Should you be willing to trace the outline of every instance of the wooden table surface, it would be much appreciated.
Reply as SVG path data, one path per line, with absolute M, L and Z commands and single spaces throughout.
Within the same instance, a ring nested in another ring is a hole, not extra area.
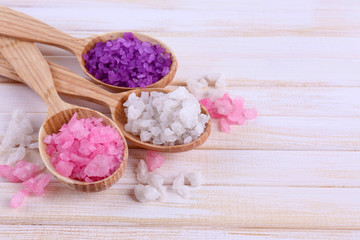
M 245 97 L 248 107 L 257 106 L 259 118 L 241 127 L 233 127 L 231 134 L 221 133 L 215 121 L 211 135 L 206 143 L 197 149 L 186 153 L 164 154 L 167 160 L 160 171 L 167 179 L 168 189 L 172 178 L 181 171 L 195 170 L 203 173 L 205 180 L 204 185 L 198 189 L 192 189 L 190 199 L 184 199 L 169 190 L 164 202 L 140 203 L 134 200 L 133 189 L 137 183 L 133 172 L 139 159 L 144 157 L 145 151 L 130 145 L 130 156 L 125 175 L 110 189 L 97 193 L 75 193 L 53 179 L 43 197 L 29 197 L 22 208 L 14 210 L 9 207 L 9 199 L 21 187 L 0 179 L 0 239 L 65 239 L 69 238 L 92 239 L 114 238 L 123 239 L 353 239 L 360 239 L 360 4 L 359 0 L 217 0 L 148 1 L 52 0 L 1 0 L 0 4 L 28 14 L 74 36 L 82 37 L 119 30 L 139 31 L 159 39 L 171 46 L 179 60 L 179 68 L 172 85 L 183 85 L 189 76 L 218 72 L 222 72 L 228 77 L 228 90 L 231 94 Z M 3 136 L 12 112 L 16 108 L 22 108 L 28 113 L 36 130 L 42 125 L 47 109 L 42 100 L 25 85 L 1 77 L 0 90 L 0 132 Z M 43 45 L 38 45 L 47 59 L 66 66 L 84 76 L 75 58 L 66 51 Z M 83 101 L 64 98 L 68 102 L 95 108 L 105 113 L 110 112 L 103 107 Z

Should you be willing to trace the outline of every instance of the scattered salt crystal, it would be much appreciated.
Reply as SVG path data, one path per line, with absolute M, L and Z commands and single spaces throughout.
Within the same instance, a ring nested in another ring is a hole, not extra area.
M 13 164 L 20 160 L 24 159 L 25 155 L 25 147 L 22 145 L 20 145 L 16 150 L 16 152 L 15 152 L 9 156 L 8 160 L 8 164 Z
M 164 177 L 158 174 L 152 173 L 150 173 L 148 179 L 148 184 L 156 188 L 159 192 L 161 196 L 160 195 L 160 200 L 166 199 L 165 198 L 166 188 L 163 186 L 164 182 Z
M 6 178 L 10 181 L 16 183 L 16 182 L 20 182 L 20 180 L 15 176 L 13 174 L 15 170 L 16 169 L 11 166 L 7 165 L 0 165 L 0 176 L 4 178 Z
M 48 184 L 50 182 L 51 176 L 50 174 L 42 173 L 35 177 L 31 178 L 21 184 L 27 189 L 36 194 L 40 196 L 41 195 L 45 192 L 44 191 L 45 188 Z
M 23 188 L 14 195 L 12 197 L 10 202 L 10 206 L 13 208 L 17 208 L 21 206 L 22 205 L 25 198 L 25 197 L 29 195 L 29 192 L 25 189 Z
M 153 171 L 158 168 L 164 163 L 165 159 L 165 158 L 156 152 L 154 151 L 147 151 L 146 154 L 146 162 L 147 166 L 150 171 Z
M 139 184 L 135 187 L 134 192 L 135 196 L 138 201 L 143 202 L 147 202 L 156 200 L 160 198 L 161 196 L 160 192 L 154 187 L 150 185 L 145 185 Z
M 25 161 L 21 160 L 16 163 L 15 168 L 12 174 L 17 178 L 22 181 L 25 181 L 32 177 L 34 177 L 35 173 L 37 173 L 40 169 L 40 167 L 30 162 Z
M 201 185 L 202 183 L 202 177 L 201 172 L 190 172 L 186 174 L 185 177 L 190 183 L 191 186 L 193 187 L 197 187 Z
M 82 181 L 91 182 L 100 180 L 109 176 L 117 169 L 122 161 L 124 149 L 124 143 L 116 129 L 110 126 L 105 126 L 100 118 L 77 119 L 77 113 L 75 113 L 69 122 L 61 127 L 60 132 L 56 134 L 46 136 L 43 141 L 47 144 L 46 151 L 51 157 L 51 161 L 54 165 L 56 170 L 63 176 Z
M 157 145 L 176 145 L 183 144 L 186 137 L 190 136 L 192 141 L 196 139 L 203 133 L 198 125 L 201 118 L 201 124 L 205 129 L 206 123 L 210 120 L 201 116 L 201 110 L 200 105 L 196 98 L 192 95 L 183 87 L 180 87 L 174 91 L 167 94 L 153 91 L 148 95 L 144 95 L 140 97 L 136 97 L 134 93 L 130 94 L 129 98 L 124 104 L 128 121 L 125 126 L 125 130 L 136 135 L 140 135 L 141 141 L 150 142 Z
M 180 174 L 178 177 L 173 180 L 173 182 L 172 189 L 176 191 L 178 194 L 184 198 L 188 198 L 189 196 L 189 188 L 184 185 L 185 179 L 183 174 Z
M 233 99 L 231 99 L 228 93 L 224 93 L 223 97 L 216 99 L 214 103 L 210 98 L 205 98 L 199 101 L 207 108 L 211 117 L 215 119 L 220 119 L 219 125 L 220 125 L 220 131 L 230 133 L 231 129 L 230 125 L 243 125 L 245 122 L 245 120 L 251 120 L 257 117 L 257 111 L 255 108 L 249 109 L 244 109 L 244 99 L 240 97 L 236 97 Z
M 135 171 L 136 172 L 136 176 L 138 181 L 143 184 L 147 184 L 148 180 L 148 168 L 144 160 L 142 158 L 139 162 L 137 167 Z

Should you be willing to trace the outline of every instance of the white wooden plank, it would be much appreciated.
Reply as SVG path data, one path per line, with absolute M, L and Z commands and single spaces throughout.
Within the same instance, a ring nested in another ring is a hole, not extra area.
M 106 191 L 98 193 L 80 193 L 74 194 L 73 190 L 64 188 L 60 183 L 52 182 L 49 186 L 46 194 L 42 198 L 36 197 L 29 197 L 21 209 L 14 210 L 9 208 L 9 199 L 16 190 L 12 187 L 13 183 L 0 183 L 3 198 L 0 202 L 0 224 L 20 224 L 83 225 L 98 225 L 125 226 L 134 224 L 138 226 L 156 226 L 160 225 L 173 226 L 208 226 L 250 228 L 286 228 L 344 230 L 355 230 L 360 228 L 360 206 L 358 202 L 360 192 L 359 188 L 315 188 L 259 187 L 224 186 L 203 186 L 197 189 L 192 189 L 190 199 L 184 199 L 170 191 L 165 202 L 155 202 L 144 204 L 135 201 L 133 193 L 134 185 L 122 184 L 121 180 L 115 185 Z
M 245 0 L 225 4 L 215 1 L 206 9 L 200 4 L 194 5 L 189 2 L 181 4 L 154 3 L 150 5 L 135 1 L 135 4 L 113 2 L 107 5 L 96 2 L 92 4 L 87 2 L 84 11 L 84 4 L 75 4 L 75 6 L 59 5 L 55 8 L 50 8 L 34 7 L 29 8 L 20 3 L 20 7 L 13 8 L 38 18 L 62 30 L 97 30 L 112 31 L 116 29 L 132 29 L 136 30 L 151 29 L 152 31 L 185 32 L 215 36 L 276 36 L 280 35 L 315 36 L 359 36 L 358 26 L 356 20 L 352 23 L 349 19 L 358 19 L 357 12 L 353 10 L 358 8 L 357 1 L 341 5 L 341 1 L 332 2 L 330 6 L 329 1 L 323 2 L 306 1 L 306 3 L 298 3 L 294 1 L 267 1 L 262 3 Z M 72 22 L 68 21 L 65 16 L 71 16 Z M 223 10 L 216 5 L 223 5 Z M 58 22 L 59 18 L 64 20 Z M 94 24 L 85 24 L 90 22 Z
M 75 239 L 93 240 L 104 239 L 141 239 L 145 240 L 158 239 L 207 239 L 236 240 L 234 239 L 255 240 L 269 239 L 276 240 L 284 239 L 289 240 L 307 240 L 311 239 L 322 240 L 343 240 L 358 239 L 360 236 L 360 231 L 336 230 L 300 230 L 278 229 L 220 229 L 205 227 L 183 227 L 179 228 L 173 227 L 127 227 L 121 228 L 117 227 L 97 226 L 55 226 L 43 225 L 39 226 L 27 225 L 16 226 L 10 225 L 2 225 L 0 228 L 0 235 L 1 239 L 22 240 L 43 238 L 56 240 Z

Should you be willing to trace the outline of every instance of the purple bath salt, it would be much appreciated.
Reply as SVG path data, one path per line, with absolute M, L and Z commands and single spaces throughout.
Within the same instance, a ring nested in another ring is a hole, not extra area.
M 133 88 L 138 87 L 142 87 L 143 88 L 156 82 L 169 73 L 169 69 L 172 63 L 170 53 L 165 53 L 165 49 L 158 44 L 154 45 L 147 41 L 142 41 L 137 38 L 130 32 L 124 33 L 123 38 L 118 38 L 113 40 L 109 40 L 105 42 L 98 42 L 94 48 L 83 54 L 83 58 L 85 61 L 85 66 L 90 74 L 105 83 L 116 86 Z

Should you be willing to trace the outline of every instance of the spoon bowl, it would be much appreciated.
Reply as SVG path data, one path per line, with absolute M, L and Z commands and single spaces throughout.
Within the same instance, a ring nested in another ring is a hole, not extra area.
M 89 73 L 85 66 L 85 62 L 82 56 L 95 46 L 96 42 L 103 41 L 112 40 L 123 36 L 124 32 L 114 32 L 88 38 L 75 38 L 48 25 L 32 17 L 20 12 L 18 12 L 9 8 L 0 6 L 0 34 L 10 37 L 32 42 L 37 42 L 56 46 L 72 52 L 77 58 L 85 74 L 95 81 L 116 91 L 125 91 L 131 88 L 116 86 L 102 82 L 100 79 L 97 79 Z M 145 87 L 148 88 L 158 87 L 159 88 L 167 86 L 171 82 L 175 75 L 177 68 L 177 60 L 172 50 L 165 44 L 160 41 L 140 33 L 132 33 L 138 38 L 143 41 L 148 41 L 154 44 L 159 44 L 164 48 L 166 52 L 171 54 L 172 63 L 168 74 L 154 83 Z
M 77 56 L 78 60 L 83 71 L 86 75 L 94 81 L 108 87 L 115 89 L 119 91 L 126 91 L 130 89 L 134 89 L 135 88 L 130 88 L 111 85 L 104 82 L 98 79 L 93 75 L 89 73 L 87 68 L 85 66 L 85 61 L 82 56 L 95 47 L 96 43 L 101 42 L 99 41 L 105 42 L 109 40 L 114 40 L 118 38 L 122 38 L 125 32 L 111 32 L 113 33 L 108 33 L 90 38 L 91 40 L 86 43 L 81 54 Z M 142 41 L 147 41 L 154 45 L 158 44 L 165 48 L 165 53 L 170 53 L 172 63 L 169 69 L 169 73 L 160 79 L 156 82 L 150 85 L 146 86 L 146 88 L 159 88 L 166 87 L 173 79 L 175 75 L 177 68 L 177 61 L 175 56 L 173 52 L 167 45 L 162 42 L 158 40 L 143 34 L 139 33 L 132 33 L 135 37 Z M 137 88 L 141 89 L 140 87 Z
M 78 107 L 74 107 L 62 111 L 57 113 L 46 119 L 40 129 L 38 138 L 39 146 L 39 151 L 45 165 L 52 175 L 67 186 L 72 189 L 87 192 L 93 192 L 105 190 L 117 182 L 123 174 L 126 167 L 128 156 L 128 149 L 126 141 L 121 131 L 113 121 L 104 115 L 96 111 L 86 108 Z M 58 133 L 60 128 L 65 124 L 67 124 L 75 113 L 77 113 L 78 119 L 89 118 L 93 117 L 102 119 L 105 125 L 109 125 L 115 128 L 119 133 L 124 143 L 124 150 L 123 159 L 119 167 L 113 174 L 106 178 L 99 181 L 87 183 L 87 182 L 76 180 L 66 177 L 65 177 L 58 173 L 53 164 L 51 163 L 50 158 L 46 151 L 46 144 L 42 142 L 46 136 L 54 133 Z
M 123 105 L 127 100 L 130 94 L 135 93 L 138 98 L 141 94 L 141 92 L 150 92 L 154 91 L 161 92 L 166 94 L 172 91 L 168 89 L 137 89 L 130 91 L 124 92 L 119 100 L 114 113 L 112 116 L 115 122 L 123 132 L 126 139 L 143 148 L 156 151 L 163 152 L 182 152 L 191 150 L 202 144 L 206 141 L 210 134 L 211 128 L 211 118 L 208 123 L 207 123 L 203 133 L 196 139 L 191 142 L 186 144 L 182 144 L 171 146 L 158 145 L 152 144 L 148 142 L 142 142 L 139 136 L 133 134 L 125 130 L 125 125 L 127 122 L 127 118 L 125 112 L 125 108 Z M 206 114 L 204 115 L 210 116 L 206 108 L 200 104 L 201 108 L 201 113 Z
M 5 58 L 24 82 L 36 92 L 37 92 L 48 106 L 48 113 L 45 121 L 41 127 L 39 134 L 39 149 L 42 159 L 52 175 L 58 179 L 67 186 L 73 189 L 84 191 L 99 191 L 104 190 L 116 182 L 122 175 L 125 168 L 128 156 L 128 148 L 124 137 L 120 130 L 113 121 L 97 111 L 68 104 L 62 101 L 56 92 L 51 72 L 48 64 L 38 49 L 33 43 L 20 41 L 4 37 L 0 37 L 0 51 Z M 86 118 L 93 117 L 102 118 L 102 122 L 106 125 L 110 125 L 117 130 L 124 143 L 124 152 L 122 161 L 117 170 L 111 176 L 96 182 L 85 182 L 79 181 L 60 175 L 55 169 L 50 160 L 50 156 L 46 152 L 46 145 L 43 141 L 46 135 L 58 132 L 62 125 L 68 122 L 76 111 L 80 118 Z

